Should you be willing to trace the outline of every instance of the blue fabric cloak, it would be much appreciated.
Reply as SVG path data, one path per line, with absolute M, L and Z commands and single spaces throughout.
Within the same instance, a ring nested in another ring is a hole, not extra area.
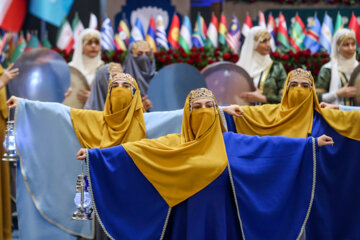
M 17 204 L 20 239 L 57 239 L 61 240 L 75 239 L 79 236 L 91 238 L 93 234 L 92 227 L 92 221 L 75 221 L 71 219 L 73 213 L 76 208 L 74 202 L 76 180 L 81 171 L 81 164 L 76 159 L 76 153 L 81 147 L 78 141 L 71 123 L 69 107 L 56 103 L 45 103 L 21 99 L 17 104 L 16 125 L 16 140 L 17 148 L 20 158 L 17 174 Z M 175 111 L 146 113 L 144 115 L 148 139 L 172 133 L 179 133 L 181 129 L 182 117 L 182 110 Z
M 114 239 L 234 239 L 295 239 L 304 233 L 305 226 L 310 212 L 315 189 L 316 156 L 316 145 L 312 138 L 303 139 L 280 137 L 260 137 L 229 133 L 223 133 L 229 165 L 219 177 L 202 190 L 171 209 L 152 185 L 143 175 L 121 145 L 105 149 L 88 149 L 88 171 L 90 186 L 96 212 L 104 229 L 108 236 Z
M 335 145 L 332 147 L 320 147 L 318 160 L 316 189 L 314 198 L 314 202 L 306 229 L 306 238 L 315 240 L 320 239 L 360 239 L 360 187 L 358 186 L 360 182 L 360 163 L 359 159 L 360 153 L 360 142 L 343 136 L 336 132 L 325 120 L 320 114 L 314 111 L 313 126 L 311 136 L 318 137 L 325 134 L 333 138 Z M 236 128 L 232 116 L 225 114 L 227 123 L 228 131 L 236 132 Z

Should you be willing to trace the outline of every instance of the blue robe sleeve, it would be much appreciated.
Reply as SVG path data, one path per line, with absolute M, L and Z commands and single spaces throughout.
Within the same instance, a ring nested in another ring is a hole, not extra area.
M 316 154 L 316 145 L 312 138 L 303 139 L 299 138 L 277 137 L 261 137 L 230 133 L 224 133 L 224 138 L 227 154 L 229 161 L 237 203 L 238 212 L 243 232 L 245 239 L 295 239 L 304 233 L 304 229 L 310 212 L 315 190 Z
M 163 230 L 169 209 L 167 204 L 156 190 L 138 169 L 131 158 L 126 152 L 122 145 L 105 149 L 92 149 L 88 150 L 88 173 L 91 190 L 95 208 L 103 228 L 108 235 L 115 239 L 159 239 Z
M 340 105 L 339 108 L 340 110 L 347 111 L 354 111 L 352 110 L 360 111 L 360 107 L 352 106 L 348 106 Z
M 334 143 L 333 147 L 329 146 L 321 147 L 319 153 L 320 156 L 318 164 L 317 183 L 315 198 L 306 233 L 307 239 L 360 239 L 360 189 L 359 185 L 360 181 L 360 142 L 352 139 L 347 138 L 339 134 L 332 128 L 327 123 L 317 112 L 314 116 L 312 136 L 317 137 L 325 134 L 333 138 Z

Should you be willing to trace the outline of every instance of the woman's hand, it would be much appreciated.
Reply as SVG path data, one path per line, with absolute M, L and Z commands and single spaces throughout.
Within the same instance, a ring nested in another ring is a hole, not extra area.
M 231 106 L 226 106 L 222 107 L 223 111 L 233 116 L 242 117 L 243 113 L 243 109 L 238 105 L 229 105 Z
M 64 94 L 64 98 L 70 97 L 68 96 L 72 93 L 72 89 L 70 86 Z
M 266 97 L 264 96 L 258 88 L 256 88 L 256 90 L 252 92 L 244 92 L 240 94 L 240 97 L 246 101 L 250 103 L 254 103 L 258 102 L 262 103 L 266 103 L 267 101 Z
M 81 160 L 86 159 L 87 155 L 86 149 L 85 148 L 81 148 L 78 152 L 76 156 L 78 160 Z
M 346 97 L 347 98 L 351 97 L 355 97 L 357 92 L 357 88 L 353 86 L 349 86 L 347 83 L 343 88 L 339 89 L 336 93 L 337 97 L 342 98 Z
M 8 99 L 7 104 L 9 108 L 15 108 L 17 105 L 17 101 L 18 103 L 19 98 L 15 96 L 12 96 Z
M 12 69 L 12 68 L 14 64 L 10 64 L 6 70 L 3 73 L 0 79 L 0 89 L 5 86 L 9 81 L 19 75 L 19 69 L 17 68 Z
M 324 134 L 323 135 L 317 138 L 317 142 L 319 147 L 320 147 L 324 146 L 329 145 L 333 146 L 334 144 L 334 142 L 332 138 Z
M 149 111 L 147 110 L 153 107 L 153 106 L 151 101 L 149 100 L 147 95 L 143 97 L 142 98 L 142 103 L 145 110 L 145 111 Z
M 337 110 L 339 109 L 339 105 L 326 103 L 325 102 L 321 102 L 320 105 L 321 108 L 338 109 Z
M 77 97 L 79 101 L 85 104 L 87 100 L 90 95 L 90 91 L 88 91 L 84 89 L 79 89 L 78 94 L 77 92 Z

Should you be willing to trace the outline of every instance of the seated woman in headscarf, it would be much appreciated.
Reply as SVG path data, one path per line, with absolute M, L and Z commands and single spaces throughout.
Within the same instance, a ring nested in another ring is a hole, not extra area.
M 271 35 L 265 28 L 257 26 L 252 28 L 246 38 L 241 50 L 240 58 L 236 65 L 238 65 L 247 71 L 247 72 L 253 80 L 257 91 L 244 93 L 240 94 L 242 98 L 251 103 L 258 103 L 262 104 L 269 103 L 279 103 L 281 100 L 282 88 L 287 75 L 283 65 L 280 63 L 273 62 L 270 57 L 270 45 Z
M 94 79 L 95 81 L 95 75 L 98 68 L 104 64 L 101 58 L 101 47 L 100 38 L 101 40 L 100 32 L 94 29 L 89 28 L 82 31 L 79 38 L 77 39 L 72 60 L 68 65 L 75 68 L 82 73 L 91 89 Z M 72 93 L 77 94 L 77 97 L 84 105 L 91 92 L 85 89 L 80 89 L 77 93 Z M 71 92 L 68 95 L 72 94 Z
M 132 238 L 137 239 L 209 239 L 239 239 L 246 237 L 257 239 L 293 239 L 304 233 L 301 229 L 306 223 L 306 217 L 311 207 L 311 193 L 314 189 L 313 163 L 316 144 L 312 138 L 303 139 L 272 137 L 261 138 L 225 132 L 215 98 L 210 90 L 202 88 L 190 92 L 185 103 L 181 133 L 168 135 L 157 139 L 146 139 L 106 149 L 79 149 L 78 158 L 83 159 L 87 158 L 89 181 L 94 201 L 94 208 L 106 233 L 114 239 Z M 333 144 L 332 139 L 323 135 L 317 141 L 320 146 Z M 273 178 L 279 178 L 278 184 L 274 184 Z M 276 223 L 283 227 L 275 228 Z M 274 171 L 277 167 L 282 170 Z
M 117 63 L 110 63 L 100 67 L 96 73 L 95 80 L 92 87 L 89 98 L 87 100 L 84 106 L 84 109 L 95 110 L 102 111 L 104 108 L 106 98 L 108 91 L 108 85 L 110 77 L 109 78 L 109 73 L 113 67 L 114 65 L 118 69 L 118 73 L 124 72 L 122 70 L 122 69 L 121 65 Z M 152 106 L 151 102 L 146 98 L 148 97 L 143 97 L 142 100 L 143 105 L 145 110 L 146 111 L 152 107 Z
M 360 236 L 360 210 L 357 206 L 360 199 L 360 190 L 354 183 L 360 181 L 358 173 L 360 169 L 360 163 L 359 159 L 360 151 L 360 111 L 340 111 L 332 109 L 320 108 L 313 79 L 311 72 L 301 69 L 296 69 L 290 72 L 284 86 L 284 91 L 281 103 L 276 105 L 248 106 L 242 106 L 243 116 L 239 117 L 226 116 L 228 129 L 240 133 L 263 136 L 267 135 L 303 138 L 310 136 L 318 136 L 325 134 L 332 137 L 335 143 L 332 148 L 322 148 L 319 153 L 320 159 L 319 165 L 321 171 L 318 175 L 317 181 L 320 186 L 317 191 L 309 223 L 311 227 L 307 228 L 307 236 L 316 239 L 325 239 L 342 238 L 355 239 Z
M 356 87 L 348 86 L 348 84 L 351 74 L 358 65 L 359 64 L 356 58 L 356 40 L 354 32 L 348 29 L 341 29 L 335 33 L 332 43 L 331 61 L 322 66 L 322 67 L 317 79 L 316 85 L 319 101 L 323 101 L 327 103 L 347 105 L 351 105 L 350 98 L 355 96 L 357 91 Z
M 143 97 L 143 101 L 146 101 L 144 105 L 151 105 L 151 100 L 147 99 L 147 93 L 149 84 L 156 72 L 156 67 L 155 58 L 153 53 L 151 47 L 148 42 L 142 40 L 133 43 L 129 48 L 127 55 L 123 64 L 124 72 L 129 74 L 133 76 L 136 80 L 140 88 L 142 97 Z

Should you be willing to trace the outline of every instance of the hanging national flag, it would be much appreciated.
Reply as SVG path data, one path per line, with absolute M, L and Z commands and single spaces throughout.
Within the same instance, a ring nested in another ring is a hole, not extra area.
M 114 39 L 114 43 L 117 50 L 119 50 L 126 51 L 127 49 L 127 48 L 124 41 L 120 38 L 119 34 L 115 34 Z
M 60 0 L 62 1 L 56 0 L 58 1 L 50 0 L 31 0 L 30 2 L 29 9 L 30 13 L 31 13 L 36 16 L 43 20 L 52 24 L 56 26 L 60 26 L 64 19 L 68 14 L 73 3 L 73 0 Z
M 37 34 L 32 34 L 32 35 L 29 42 L 28 43 L 25 50 L 26 51 L 36 48 L 39 48 L 41 45 L 39 40 L 37 36 L 35 35 Z
M 353 13 L 352 16 L 349 22 L 348 27 L 349 29 L 353 31 L 356 37 L 357 43 L 359 47 L 360 45 L 360 28 L 356 17 Z
M 292 47 L 297 51 L 303 50 L 304 48 L 304 41 L 306 34 L 306 29 L 304 24 L 298 14 L 297 14 L 295 18 L 295 22 L 293 24 L 290 34 L 290 38 L 289 40 Z
M 338 12 L 335 23 L 334 32 L 334 34 L 339 30 L 343 28 L 342 16 L 341 16 L 340 12 Z
M 135 27 L 134 25 L 131 31 L 131 34 L 129 44 L 133 44 L 132 43 L 137 41 L 144 40 L 145 38 L 145 36 L 142 24 L 140 19 L 137 16 L 135 23 Z
M 42 46 L 45 48 L 52 48 L 52 46 L 48 38 L 48 34 L 46 32 L 45 37 L 42 42 Z
M 168 50 L 168 43 L 166 34 L 165 29 L 163 17 L 160 15 L 159 14 L 156 18 L 156 42 L 159 49 L 164 48 L 167 50 Z
M 259 18 L 258 25 L 266 29 L 266 23 L 264 13 L 261 11 L 259 11 Z
M 319 20 L 316 15 L 315 15 L 313 20 L 310 22 L 308 30 L 305 38 L 304 41 L 305 48 L 310 49 L 311 52 L 314 53 L 319 51 L 321 46 L 320 45 L 318 41 L 321 30 L 321 25 Z
M 253 26 L 252 21 L 249 15 L 247 13 L 245 20 L 245 21 L 242 28 L 242 34 L 245 38 L 252 27 Z
M 208 31 L 207 30 L 206 46 L 209 47 L 215 47 L 215 49 L 218 45 L 218 20 L 214 14 L 213 13 L 211 21 L 209 24 Z
M 179 41 L 180 46 L 187 52 L 189 52 L 192 47 L 192 40 L 191 42 L 192 35 L 192 31 L 191 24 L 190 20 L 188 16 L 185 16 L 183 22 L 180 32 Z
M 195 24 L 194 29 L 192 36 L 192 43 L 194 47 L 199 48 L 204 46 L 204 41 L 202 37 L 202 20 L 200 14 L 199 14 L 197 18 L 197 20 Z
M 124 41 L 125 45 L 128 46 L 129 44 L 130 37 L 130 33 L 127 22 L 126 21 L 124 17 L 120 22 L 118 26 L 118 34 L 120 39 Z
M 90 13 L 89 26 L 89 28 L 93 29 L 97 29 L 98 27 L 98 21 L 96 15 L 92 13 Z
M 326 13 L 325 13 L 323 22 L 322 24 L 321 33 L 319 38 L 319 42 L 324 49 L 329 53 L 331 52 L 331 45 L 333 30 L 333 23 L 331 17 Z
M 201 35 L 202 41 L 205 43 L 206 38 L 208 29 L 207 30 L 207 26 L 203 17 L 200 14 L 201 24 L 201 29 L 200 27 L 201 31 L 200 33 Z
M 286 21 L 284 16 L 281 12 L 279 15 L 279 23 L 278 27 L 277 38 L 278 44 L 282 47 L 286 49 L 289 49 L 289 45 L 287 29 Z
M 66 18 L 65 18 L 61 26 L 58 31 L 57 35 L 56 46 L 61 50 L 65 50 L 67 54 L 68 53 L 69 53 L 73 46 L 75 42 L 73 36 L 72 30 L 70 25 Z
M 233 52 L 238 53 L 240 46 L 240 38 L 241 34 L 240 29 L 240 25 L 238 21 L 237 17 L 233 16 L 229 31 L 227 35 L 226 41 L 228 45 L 232 50 Z
M 6 47 L 8 40 L 8 33 L 4 33 L 3 37 L 1 39 L 0 48 L 0 52 L 4 52 L 6 51 Z
M 101 35 L 101 46 L 103 50 L 114 50 L 114 33 L 110 19 L 107 17 L 105 17 L 103 23 L 102 22 Z
M 270 44 L 271 46 L 271 50 L 274 52 L 276 49 L 276 45 L 275 41 L 276 37 L 276 23 L 274 17 L 273 18 L 272 13 L 270 13 L 268 17 L 267 29 L 271 36 Z
M 25 17 L 26 11 L 26 0 L 1 0 L 0 3 L 0 28 L 10 31 L 18 32 L 21 28 Z
M 75 14 L 75 17 L 72 22 L 72 28 L 73 34 L 75 41 L 76 42 L 78 38 L 79 38 L 81 33 L 84 29 L 84 27 L 79 17 L 77 11 Z
M 27 44 L 24 37 L 22 33 L 21 32 L 19 39 L 18 37 L 17 45 L 11 57 L 10 62 L 10 63 L 14 63 L 21 55 L 24 51 L 26 47 Z
M 155 21 L 153 17 L 151 15 L 149 22 L 148 29 L 146 37 L 146 41 L 148 42 L 151 47 L 154 53 L 155 51 L 156 53 L 156 30 Z
M 172 19 L 172 20 L 169 31 L 168 36 L 168 41 L 171 47 L 175 49 L 178 49 L 179 47 L 179 41 L 178 43 L 179 33 L 180 23 L 179 18 L 176 13 L 175 13 Z
M 227 22 L 226 18 L 222 12 L 220 20 L 219 29 L 218 42 L 223 45 L 227 44 L 226 43 L 227 31 Z

